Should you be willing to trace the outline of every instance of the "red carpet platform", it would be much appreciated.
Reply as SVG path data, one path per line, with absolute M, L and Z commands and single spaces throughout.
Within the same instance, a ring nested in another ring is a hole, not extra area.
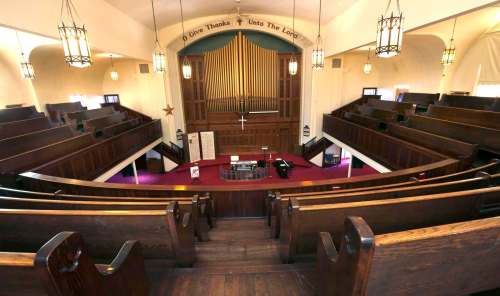
M 198 181 L 193 182 L 190 177 L 190 173 L 189 168 L 193 165 L 189 163 L 183 165 L 170 172 L 163 174 L 155 174 L 145 171 L 139 170 L 139 184 L 146 184 L 171 185 L 189 185 L 193 184 L 202 185 L 219 185 L 239 183 L 246 184 L 262 184 L 279 183 L 293 181 L 322 180 L 347 177 L 349 163 L 349 159 L 344 159 L 338 167 L 322 168 L 316 166 L 306 161 L 300 156 L 289 154 L 273 154 L 271 159 L 281 158 L 294 163 L 295 167 L 291 172 L 288 179 L 280 179 L 274 167 L 270 167 L 270 176 L 265 179 L 254 181 L 227 181 L 219 178 L 219 166 L 229 164 L 230 160 L 230 156 L 219 156 L 214 160 L 203 160 L 198 162 L 200 169 L 200 177 Z M 360 169 L 352 169 L 352 176 L 358 176 L 379 173 L 374 169 L 366 165 Z M 109 183 L 135 183 L 134 177 L 124 177 L 119 173 L 108 180 Z M 239 160 L 256 160 L 263 159 L 263 155 L 241 155 Z

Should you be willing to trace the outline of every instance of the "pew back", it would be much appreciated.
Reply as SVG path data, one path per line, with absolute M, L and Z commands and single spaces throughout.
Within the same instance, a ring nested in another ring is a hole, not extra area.
M 76 112 L 65 113 L 64 116 L 66 124 L 67 123 L 73 123 L 80 124 L 82 121 L 91 119 L 105 116 L 110 115 L 116 112 L 114 108 L 111 106 L 107 106 L 109 107 L 104 107 L 97 109 L 88 110 L 84 110 Z
M 359 216 L 366 220 L 375 234 L 379 234 L 461 221 L 472 219 L 482 214 L 498 213 L 498 207 L 487 208 L 500 202 L 500 187 L 491 187 L 457 192 L 380 200 L 301 206 L 293 197 L 290 201 L 291 205 L 289 208 L 287 222 L 282 224 L 282 232 L 280 236 L 280 254 L 285 262 L 292 260 L 298 254 L 315 252 L 317 232 L 329 232 L 333 235 L 335 243 L 340 243 L 339 239 L 342 235 L 343 223 L 348 216 Z
M 60 123 L 64 122 L 64 113 L 78 112 L 86 109 L 87 108 L 82 106 L 81 102 L 65 102 L 67 103 L 46 104 L 46 109 L 50 118 L 52 122 Z
M 194 233 L 190 214 L 186 213 L 182 216 L 177 202 L 173 202 L 168 205 L 167 210 L 69 210 L 34 210 L 12 209 L 0 209 L 0 250 L 17 250 L 23 252 L 33 252 L 39 246 L 59 232 L 68 230 L 77 231 L 85 237 L 89 251 L 95 258 L 111 258 L 120 248 L 123 241 L 133 239 L 140 241 L 143 248 L 145 258 L 156 259 L 172 259 L 181 265 L 189 265 L 193 263 L 195 258 L 193 241 Z
M 37 118 L 8 122 L 4 123 L 0 123 L 0 140 L 25 134 L 50 128 L 51 126 L 49 121 L 47 117 L 37 117 Z
M 383 101 L 385 100 L 375 99 L 368 99 L 367 104 L 367 105 L 378 109 L 390 111 L 394 111 L 400 114 L 404 115 L 411 114 L 415 112 L 415 108 L 414 104 L 405 102 Z
M 69 126 L 62 126 L 49 129 L 38 131 L 1 140 L 0 141 L 0 160 L 11 156 L 42 147 L 71 138 L 76 135 Z
M 461 108 L 483 110 L 489 110 L 499 112 L 500 110 L 493 109 L 497 106 L 500 107 L 500 99 L 498 98 L 485 97 L 471 96 L 466 96 L 456 95 L 444 94 L 439 102 L 440 105 L 442 105 Z
M 418 115 L 411 115 L 406 124 L 409 127 L 435 134 L 459 140 L 470 143 L 478 144 L 479 148 L 496 154 L 500 154 L 500 130 L 483 127 L 461 123 L 444 120 Z
M 26 107 L 18 107 L 14 108 L 0 109 L 0 123 L 30 119 L 44 116 L 44 114 L 37 111 L 35 106 L 30 106 Z
M 102 128 L 102 133 L 103 137 L 108 138 L 119 134 L 136 127 L 141 124 L 141 119 L 139 118 L 135 118 L 122 122 L 121 122 Z
M 432 117 L 440 119 L 464 123 L 474 125 L 486 127 L 496 129 L 500 129 L 500 112 L 489 111 L 468 109 L 462 108 L 450 107 L 435 105 L 430 105 L 427 111 L 426 115 Z
M 412 93 L 408 92 L 403 94 L 400 102 L 404 102 L 418 105 L 425 108 L 430 105 L 439 100 L 440 93 L 433 94 L 427 93 Z

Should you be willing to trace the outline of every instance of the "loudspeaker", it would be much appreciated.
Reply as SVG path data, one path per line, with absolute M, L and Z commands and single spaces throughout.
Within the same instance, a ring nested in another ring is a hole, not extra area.
M 333 58 L 332 61 L 332 68 L 341 68 L 342 66 L 342 59 L 338 58 Z
M 147 64 L 139 64 L 139 69 L 141 74 L 146 74 L 150 73 L 149 70 L 149 65 Z

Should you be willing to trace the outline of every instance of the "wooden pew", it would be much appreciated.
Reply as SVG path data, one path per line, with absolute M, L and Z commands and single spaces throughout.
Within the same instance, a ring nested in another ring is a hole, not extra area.
M 103 196 L 77 195 L 65 194 L 60 190 L 51 193 L 31 191 L 4 187 L 0 187 L 0 196 L 13 197 L 18 197 L 26 199 L 35 199 L 57 201 L 76 201 L 99 202 L 109 202 L 150 203 L 178 201 L 181 209 L 185 211 L 193 208 L 189 206 L 184 207 L 185 203 L 181 202 L 196 202 L 199 215 L 193 214 L 193 219 L 196 223 L 197 216 L 207 220 L 208 225 L 211 227 L 215 227 L 216 223 L 215 218 L 215 202 L 211 195 L 207 193 L 201 195 L 187 196 L 153 196 L 147 197 L 133 196 Z
M 368 106 L 376 108 L 382 110 L 393 111 L 405 116 L 411 114 L 415 113 L 415 108 L 414 104 L 410 103 L 402 102 L 386 101 L 378 99 L 368 99 L 367 104 Z
M 500 174 L 490 175 L 484 172 L 473 178 L 432 184 L 423 184 L 415 183 L 409 186 L 368 190 L 351 192 L 337 192 L 312 195 L 290 196 L 277 194 L 275 202 L 275 215 L 271 221 L 271 228 L 273 237 L 279 237 L 281 230 L 280 228 L 287 224 L 289 216 L 287 211 L 291 205 L 291 199 L 295 199 L 300 205 L 307 205 L 328 204 L 346 202 L 366 201 L 384 199 L 443 193 L 464 190 L 469 190 L 489 186 L 496 186 L 500 185 Z
M 55 123 L 65 123 L 64 114 L 67 113 L 77 112 L 82 111 L 87 109 L 88 108 L 82 106 L 81 102 L 65 102 L 67 103 L 46 104 L 46 109 L 48 113 L 50 120 Z
M 393 122 L 400 121 L 404 119 L 404 116 L 403 116 L 397 113 L 399 112 L 388 110 L 380 109 L 366 105 L 358 105 L 357 108 L 357 112 L 362 115 L 381 120 L 384 122 Z
M 177 202 L 182 213 L 187 212 L 191 213 L 195 234 L 200 241 L 208 241 L 208 230 L 213 225 L 213 221 L 210 198 L 206 196 L 202 198 L 195 196 L 191 198 L 165 198 L 161 199 L 145 198 L 130 198 L 87 196 L 53 195 L 46 193 L 32 192 L 0 187 L 0 208 L 13 209 L 31 209 L 54 210 L 161 210 L 167 207 L 170 202 Z
M 171 202 L 165 210 L 93 210 L 34 210 L 12 209 L 0 209 L 0 245 L 4 249 L 9 249 L 23 251 L 27 249 L 33 250 L 59 232 L 69 230 L 78 232 L 86 238 L 86 244 L 91 255 L 97 258 L 111 258 L 119 249 L 124 240 L 134 239 L 140 241 L 143 248 L 144 258 L 153 259 L 171 260 L 180 266 L 190 266 L 195 262 L 194 233 L 191 213 L 181 213 L 178 202 Z
M 0 252 L 0 295 L 15 295 L 19 296 L 30 295 L 117 295 L 144 296 L 148 295 L 148 281 L 146 275 L 140 242 L 130 240 L 125 242 L 114 259 L 110 264 L 96 264 L 89 253 L 82 238 L 78 233 L 70 232 L 62 232 L 57 234 L 46 243 L 40 244 L 41 248 L 34 252 Z
M 500 232 L 500 217 L 496 217 L 408 230 L 393 229 L 383 235 L 369 222 L 360 217 L 346 217 L 341 236 L 335 239 L 341 241 L 339 249 L 335 246 L 329 233 L 323 232 L 319 234 L 317 257 L 318 286 L 318 295 L 382 295 L 386 296 L 397 295 L 468 295 L 473 293 L 497 289 L 500 285 L 498 270 L 500 263 L 498 236 Z
M 141 123 L 141 119 L 139 118 L 134 118 L 129 120 L 111 125 L 103 128 L 102 131 L 102 136 L 105 138 L 109 138 L 134 128 L 140 125 Z
M 381 120 L 367 116 L 351 112 L 344 112 L 343 114 L 343 118 L 349 121 L 375 130 L 379 130 L 383 129 L 384 126 L 385 128 L 385 123 Z
M 317 232 L 329 232 L 333 235 L 335 243 L 340 243 L 337 239 L 341 238 L 343 221 L 349 216 L 359 216 L 366 220 L 374 231 L 378 234 L 455 222 L 473 219 L 479 216 L 496 214 L 500 212 L 498 205 L 500 201 L 500 187 L 491 187 L 457 192 L 389 199 L 342 203 L 301 206 L 295 198 L 291 198 L 287 222 L 282 224 L 280 239 L 280 252 L 283 262 L 292 262 L 297 255 L 315 253 Z
M 435 105 L 430 105 L 425 115 L 428 116 L 440 119 L 464 123 L 474 125 L 490 128 L 496 129 L 500 129 L 500 112 L 487 111 L 443 106 Z
M 434 151 L 388 135 L 382 132 L 376 131 L 331 115 L 323 115 L 323 132 L 324 132 L 352 147 L 386 167 L 393 170 L 398 170 L 435 162 L 449 158 L 449 157 Z
M 0 160 L 9 157 L 28 151 L 39 148 L 58 142 L 63 141 L 75 136 L 77 134 L 68 126 L 62 126 L 21 135 L 1 140 L 0 141 Z
M 8 122 L 17 121 L 36 118 L 40 117 L 44 117 L 44 113 L 42 113 L 37 111 L 35 106 L 29 106 L 27 107 L 20 107 L 14 108 L 0 109 L 0 123 L 4 123 Z
M 407 103 L 416 104 L 418 109 L 427 109 L 428 106 L 435 103 L 435 102 L 439 100 L 440 94 L 438 93 L 433 94 L 427 93 L 412 93 L 408 92 L 410 93 L 404 93 L 400 101 L 403 102 Z
M 438 104 L 445 106 L 462 108 L 471 109 L 484 110 L 488 110 L 498 112 L 500 112 L 500 109 L 495 109 L 500 107 L 500 99 L 498 98 L 487 97 L 469 96 L 452 95 L 444 94 Z
M 118 112 L 110 115 L 95 118 L 83 121 L 83 127 L 84 131 L 89 132 L 97 136 L 101 135 L 104 128 L 115 124 L 123 122 L 127 117 L 127 113 Z
M 500 130 L 483 127 L 461 123 L 444 120 L 418 115 L 412 115 L 405 124 L 409 127 L 446 137 L 452 138 L 466 142 L 476 144 L 478 144 L 480 149 L 491 152 L 495 154 L 500 154 Z
M 95 118 L 111 115 L 115 113 L 116 112 L 114 108 L 111 106 L 107 106 L 109 107 L 98 108 L 100 109 L 84 110 L 76 112 L 65 113 L 64 115 L 64 119 L 65 123 L 75 125 L 73 126 L 80 127 L 83 121 Z
M 81 135 L 42 147 L 31 150 L 0 160 L 0 174 L 9 174 L 11 175 L 21 173 L 37 167 L 41 165 L 74 152 L 88 147 L 95 143 L 95 140 L 91 134 L 86 133 Z
M 450 138 L 407 127 L 397 124 L 387 124 L 387 133 L 403 140 L 411 142 L 457 159 L 461 160 L 461 168 L 469 168 L 475 159 L 478 148 L 478 145 L 464 142 Z
M 51 128 L 51 125 L 47 117 L 36 117 L 38 118 L 8 122 L 4 123 L 0 123 L 0 140 L 25 134 L 33 132 Z

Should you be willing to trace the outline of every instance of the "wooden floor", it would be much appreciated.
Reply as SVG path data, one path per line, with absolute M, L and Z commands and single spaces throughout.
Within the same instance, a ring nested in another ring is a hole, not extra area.
M 229 219 L 217 221 L 217 226 L 209 232 L 210 241 L 196 244 L 198 260 L 193 268 L 179 268 L 159 273 L 155 272 L 151 285 L 152 295 L 307 295 L 314 295 L 315 285 L 315 279 L 314 262 L 295 264 L 282 264 L 279 259 L 278 246 L 278 241 L 270 238 L 270 230 L 265 224 L 264 219 Z

